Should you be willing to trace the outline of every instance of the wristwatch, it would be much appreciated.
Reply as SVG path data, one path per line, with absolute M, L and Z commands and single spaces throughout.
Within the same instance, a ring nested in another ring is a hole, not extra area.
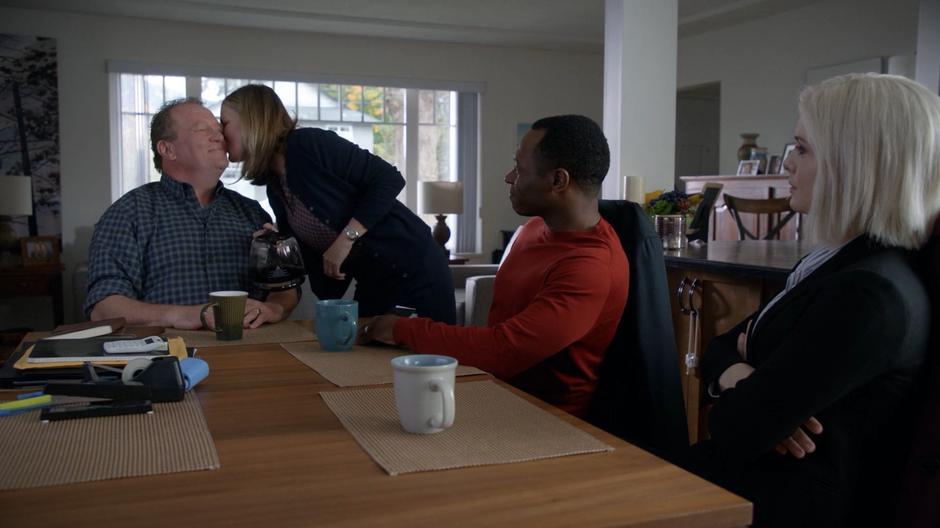
M 361 236 L 361 233 L 357 230 L 350 226 L 346 226 L 344 230 L 344 234 L 349 240 L 354 241 L 358 240 Z

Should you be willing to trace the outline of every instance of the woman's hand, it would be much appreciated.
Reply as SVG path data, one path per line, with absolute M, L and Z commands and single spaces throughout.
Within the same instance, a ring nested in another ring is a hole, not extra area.
M 340 234 L 323 255 L 323 271 L 326 276 L 334 279 L 341 280 L 345 280 L 345 274 L 339 270 L 348 256 L 353 246 L 354 242 L 343 234 Z
M 726 369 L 720 376 L 718 380 L 718 384 L 721 391 L 724 391 L 731 388 L 734 388 L 738 382 L 750 376 L 755 370 L 752 366 L 746 363 L 735 363 Z
M 801 427 L 797 427 L 795 431 L 786 439 L 773 448 L 780 454 L 785 455 L 788 453 L 799 459 L 803 459 L 806 455 L 815 452 L 815 444 L 806 431 L 817 435 L 821 434 L 823 430 L 822 424 L 814 417 L 810 417 Z
M 276 228 L 273 224 L 269 223 L 265 223 L 260 230 L 255 231 L 252 235 L 252 239 L 256 238 L 261 235 L 268 231 L 277 232 Z

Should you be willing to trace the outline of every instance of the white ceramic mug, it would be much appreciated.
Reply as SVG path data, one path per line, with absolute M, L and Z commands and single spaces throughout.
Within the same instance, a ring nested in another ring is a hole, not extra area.
M 396 357 L 391 362 L 394 373 L 394 385 L 396 405 L 403 428 L 408 432 L 422 434 L 437 433 L 453 425 L 455 414 L 454 385 L 455 381 L 455 373 L 458 362 L 455 358 L 439 355 L 410 355 Z

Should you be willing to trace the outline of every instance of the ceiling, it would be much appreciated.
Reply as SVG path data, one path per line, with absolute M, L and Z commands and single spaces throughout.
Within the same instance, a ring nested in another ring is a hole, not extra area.
M 604 15 L 604 0 L 266 0 L 262 3 L 256 0 L 105 0 L 0 0 L 0 5 L 24 8 L 125 16 L 174 21 L 184 21 L 281 30 L 309 31 L 322 33 L 387 37 L 598 52 L 603 49 Z M 679 36 L 687 36 L 764 17 L 826 0 L 679 0 Z

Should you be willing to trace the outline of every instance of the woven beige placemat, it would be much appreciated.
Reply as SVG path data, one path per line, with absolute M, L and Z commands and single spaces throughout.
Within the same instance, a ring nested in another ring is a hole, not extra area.
M 350 351 L 336 352 L 324 352 L 318 343 L 290 343 L 280 345 L 297 359 L 337 386 L 344 387 L 389 384 L 393 382 L 393 373 L 390 361 L 395 357 L 410 354 L 401 350 L 354 346 Z M 485 374 L 485 372 L 473 367 L 458 365 L 456 372 L 457 376 Z
M 194 394 L 188 393 L 181 402 L 153 404 L 154 413 L 77 419 L 43 423 L 39 421 L 40 410 L 0 418 L 0 452 L 4 455 L 0 469 L 0 490 L 27 488 L 127 477 L 220 468 L 219 459 L 198 400 Z
M 316 337 L 313 331 L 311 322 L 305 322 L 301 324 L 295 321 L 283 321 L 273 324 L 266 324 L 256 329 L 244 329 L 242 340 L 230 341 L 222 341 L 217 339 L 215 333 L 207 330 L 190 330 L 166 329 L 165 336 L 182 336 L 188 347 L 195 347 L 199 348 L 221 346 L 261 344 L 269 344 L 306 341 L 315 341 Z
M 490 381 L 458 383 L 455 388 L 456 418 L 452 427 L 440 433 L 425 435 L 407 433 L 400 426 L 394 401 L 393 388 L 382 388 L 325 392 L 320 393 L 329 407 L 368 454 L 390 475 L 414 472 L 517 462 L 595 452 L 610 451 L 614 448 L 543 410 Z

